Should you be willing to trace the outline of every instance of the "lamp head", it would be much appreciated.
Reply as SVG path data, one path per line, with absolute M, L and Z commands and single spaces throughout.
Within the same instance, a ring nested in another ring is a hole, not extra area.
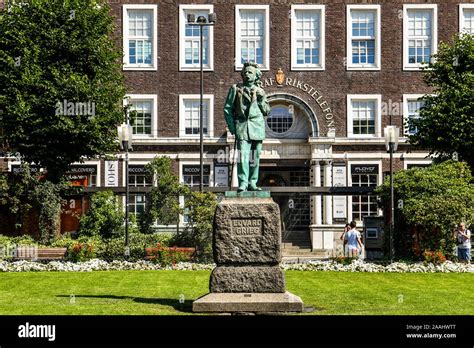
M 393 151 L 396 151 L 398 146 L 399 138 L 399 128 L 395 126 L 391 125 L 385 127 L 384 132 L 385 142 L 387 151 L 390 151 L 390 144 L 393 144 Z
M 121 149 L 125 149 L 125 144 L 127 144 L 128 149 L 131 149 L 131 145 L 133 136 L 133 129 L 131 125 L 125 123 L 117 127 L 119 141 L 121 146 Z
M 216 19 L 216 14 L 214 13 L 209 13 L 208 18 L 209 23 L 215 23 L 217 18 Z
M 194 23 L 195 21 L 195 15 L 193 14 L 189 14 L 188 13 L 187 18 L 188 23 Z
M 204 24 L 207 23 L 207 20 L 205 16 L 199 16 L 196 21 L 196 22 L 200 24 Z

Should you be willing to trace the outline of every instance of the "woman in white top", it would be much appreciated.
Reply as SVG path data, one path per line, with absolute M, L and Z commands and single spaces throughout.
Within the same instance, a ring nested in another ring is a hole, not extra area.
M 359 248 L 362 249 L 361 236 L 360 232 L 356 230 L 356 222 L 351 220 L 350 224 L 351 230 L 350 230 L 345 234 L 344 239 L 344 245 L 348 244 L 348 249 L 349 257 L 357 257 L 359 252 Z
M 457 232 L 458 252 L 458 259 L 463 262 L 468 262 L 469 264 L 471 257 L 471 231 L 465 228 L 465 223 L 460 223 L 459 228 Z

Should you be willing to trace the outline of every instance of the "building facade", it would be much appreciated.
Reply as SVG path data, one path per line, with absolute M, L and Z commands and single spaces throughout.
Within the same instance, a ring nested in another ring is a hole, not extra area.
M 229 87 L 240 80 L 240 69 L 245 61 L 253 61 L 259 64 L 263 73 L 262 82 L 273 110 L 266 121 L 266 134 L 261 159 L 260 186 L 378 186 L 389 170 L 389 158 L 383 136 L 383 128 L 391 123 L 401 129 L 401 137 L 394 164 L 396 170 L 430 164 L 429 153 L 410 149 L 405 136 L 417 129 L 408 129 L 406 119 L 418 116 L 419 97 L 432 91 L 423 81 L 422 65 L 430 60 L 441 41 L 449 42 L 460 31 L 474 33 L 474 1 L 425 1 L 380 0 L 368 1 L 311 1 L 266 0 L 241 2 L 230 0 L 200 1 L 109 1 L 117 22 L 116 37 L 124 52 L 123 68 L 131 107 L 136 112 L 132 121 L 134 133 L 133 150 L 130 154 L 129 183 L 133 186 L 151 186 L 151 181 L 144 176 L 143 165 L 156 156 L 170 156 L 174 161 L 174 169 L 183 183 L 199 185 L 199 139 L 200 43 L 199 28 L 187 25 L 187 15 L 206 16 L 214 12 L 217 17 L 216 25 L 203 29 L 204 103 L 204 185 L 209 186 L 227 186 L 232 169 L 234 138 L 227 131 L 222 111 Z M 306 246 L 327 256 L 335 255 L 340 247 L 339 236 L 346 221 L 356 220 L 361 226 L 364 216 L 382 215 L 374 196 L 325 196 L 294 193 L 275 197 L 281 208 L 283 224 L 283 241 Z M 87 178 L 88 185 L 125 186 L 123 156 L 119 155 L 116 161 L 89 161 L 85 165 L 95 167 L 94 178 Z M 143 212 L 146 196 L 134 195 L 131 201 L 131 212 Z M 231 182 L 236 186 L 236 174 Z

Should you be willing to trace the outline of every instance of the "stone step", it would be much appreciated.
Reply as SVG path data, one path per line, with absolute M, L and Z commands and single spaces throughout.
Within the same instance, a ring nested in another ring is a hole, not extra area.
M 285 241 L 309 241 L 310 239 L 310 238 L 306 236 L 304 237 L 299 238 L 289 237 L 283 237 L 282 239 Z
M 311 243 L 299 244 L 296 245 L 291 243 L 282 243 L 282 249 L 311 249 Z
M 299 250 L 283 251 L 282 254 L 284 256 L 299 256 L 310 255 L 314 255 L 311 249 L 303 249 Z
M 293 256 L 284 256 L 282 257 L 282 261 L 286 263 L 300 263 L 309 261 L 314 260 L 312 261 L 321 260 L 327 260 L 327 257 L 323 254 L 319 254 L 315 253 L 315 254 L 303 256 L 297 256 L 299 255 Z

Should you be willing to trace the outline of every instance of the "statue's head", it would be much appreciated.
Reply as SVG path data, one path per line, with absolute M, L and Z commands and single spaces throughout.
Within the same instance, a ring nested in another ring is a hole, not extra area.
M 245 62 L 243 66 L 241 73 L 242 78 L 244 81 L 250 77 L 248 75 L 254 75 L 254 77 L 252 82 L 256 82 L 260 80 L 262 73 L 258 65 L 258 64 L 251 62 Z

